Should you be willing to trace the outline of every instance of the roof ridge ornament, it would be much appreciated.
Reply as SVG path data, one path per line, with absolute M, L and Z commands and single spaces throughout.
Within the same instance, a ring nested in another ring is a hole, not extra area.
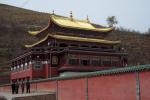
M 88 14 L 86 19 L 89 24 L 90 22 L 89 17 Z
M 70 18 L 72 22 L 73 20 L 73 15 L 71 10 L 70 12 Z
M 52 15 L 55 15 L 54 9 L 52 12 Z

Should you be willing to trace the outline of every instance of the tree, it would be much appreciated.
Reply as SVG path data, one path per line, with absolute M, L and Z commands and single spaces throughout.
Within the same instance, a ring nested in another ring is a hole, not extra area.
M 150 27 L 148 30 L 148 34 L 150 34 Z
M 107 18 L 107 22 L 110 27 L 112 27 L 116 24 L 118 23 L 118 22 L 115 16 L 110 16 Z
M 149 27 L 146 33 L 145 31 L 145 34 L 150 35 L 150 29 Z

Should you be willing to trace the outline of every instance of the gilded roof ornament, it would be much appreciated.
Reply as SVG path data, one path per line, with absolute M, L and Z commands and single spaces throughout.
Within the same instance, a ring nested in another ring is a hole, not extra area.
M 70 18 L 73 22 L 73 15 L 71 10 L 70 13 Z
M 87 19 L 86 19 L 89 24 L 90 21 L 88 16 L 87 14 Z
M 52 12 L 53 15 L 55 15 L 54 9 Z

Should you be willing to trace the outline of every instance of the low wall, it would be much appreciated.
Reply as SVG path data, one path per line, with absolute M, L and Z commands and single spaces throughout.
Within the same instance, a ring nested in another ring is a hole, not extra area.
M 56 95 L 54 94 L 35 94 L 37 95 L 34 94 L 32 95 L 27 95 L 23 96 L 25 95 L 21 96 L 13 97 L 12 100 L 56 100 Z
M 149 79 L 150 73 L 150 65 L 144 65 L 142 66 L 135 66 L 131 67 L 114 69 L 110 70 L 81 74 L 77 76 L 59 77 L 34 81 L 31 84 L 31 91 L 34 92 L 40 92 L 44 91 L 55 92 L 57 97 L 56 100 L 150 100 L 150 94 L 149 96 L 150 90 L 150 77 Z M 1 86 L 0 89 L 1 93 L 2 91 L 9 92 L 10 90 L 10 86 Z
M 4 84 L 6 85 L 1 85 L 0 88 L 0 93 L 4 93 L 2 92 L 6 93 L 5 92 L 7 93 L 11 92 L 11 88 L 10 84 Z
M 141 72 L 140 75 L 140 93 L 141 97 L 140 95 L 141 100 L 150 100 L 150 71 L 146 71 L 148 72 Z

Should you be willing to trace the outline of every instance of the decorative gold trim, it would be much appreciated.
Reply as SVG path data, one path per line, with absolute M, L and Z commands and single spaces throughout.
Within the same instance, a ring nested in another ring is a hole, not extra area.
M 49 38 L 47 37 L 49 37 L 60 40 L 74 41 L 81 42 L 95 43 L 104 44 L 118 44 L 121 42 L 119 41 L 112 41 L 100 39 L 89 38 L 79 37 L 70 36 L 60 35 L 56 35 L 48 34 L 46 37 L 39 41 L 31 45 L 25 45 L 25 47 L 29 48 L 37 45 L 43 42 Z
M 50 36 L 48 35 L 41 40 L 31 45 L 25 45 L 26 48 L 29 48 L 37 45 L 45 41 L 46 40 L 48 40 L 46 39 Z
M 29 34 L 35 36 L 44 31 L 47 29 L 48 29 L 48 28 L 51 24 L 51 14 L 50 17 L 48 25 L 39 31 L 28 31 Z
M 38 31 L 28 31 L 28 33 L 34 36 L 38 34 L 40 32 Z

